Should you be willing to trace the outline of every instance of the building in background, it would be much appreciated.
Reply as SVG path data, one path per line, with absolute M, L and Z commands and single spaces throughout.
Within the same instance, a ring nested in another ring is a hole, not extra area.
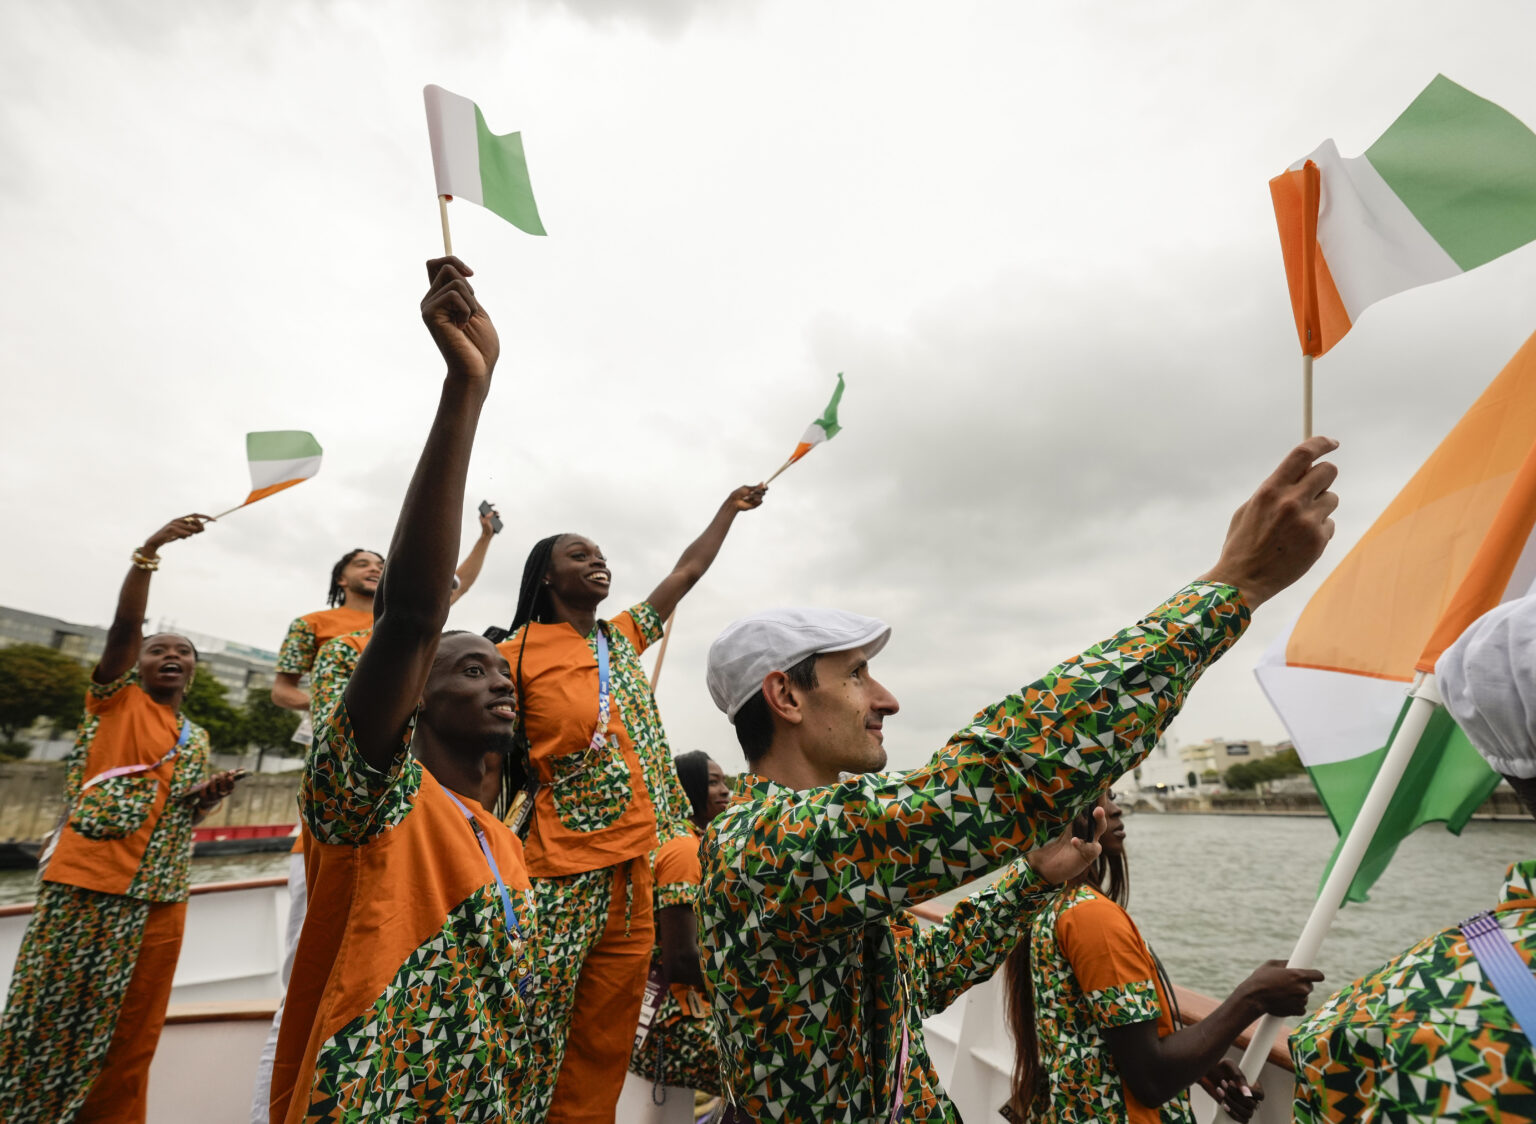
M 190 631 L 162 622 L 155 631 L 173 631 L 186 636 L 199 650 L 199 672 L 212 675 L 227 689 L 229 702 L 236 707 L 243 706 L 253 692 L 258 696 L 271 690 L 277 653 Z M 0 647 L 24 643 L 46 646 L 69 656 L 88 668 L 93 667 L 104 648 L 107 629 L 67 621 L 0 605 Z
M 1179 751 L 1186 773 L 1193 773 L 1204 783 L 1212 783 L 1210 775 L 1213 771 L 1218 778 L 1234 765 L 1248 763 L 1268 757 L 1292 747 L 1289 742 L 1269 744 L 1260 741 L 1215 738 L 1182 746 Z

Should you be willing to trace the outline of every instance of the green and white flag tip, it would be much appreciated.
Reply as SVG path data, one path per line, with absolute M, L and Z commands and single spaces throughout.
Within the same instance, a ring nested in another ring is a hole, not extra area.
M 479 107 L 473 101 L 434 85 L 425 86 L 424 96 L 437 193 L 441 197 L 458 197 L 483 206 L 529 234 L 541 236 L 546 234 L 533 195 L 520 132 L 497 135 L 491 132 Z
M 252 488 L 245 500 L 234 508 L 221 512 L 219 517 L 293 486 L 316 475 L 321 467 L 323 450 L 313 435 L 306 431 L 255 431 L 247 434 L 246 441 Z
M 810 424 L 790 457 L 766 482 L 770 482 L 786 469 L 807 454 L 811 449 L 837 435 L 842 428 L 838 420 L 838 409 L 845 385 L 843 373 L 838 373 L 836 387 L 829 402 L 822 415 Z

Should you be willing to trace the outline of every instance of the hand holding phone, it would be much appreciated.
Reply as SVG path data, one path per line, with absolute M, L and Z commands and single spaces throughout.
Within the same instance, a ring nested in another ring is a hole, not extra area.
M 503 528 L 503 524 L 495 510 L 493 504 L 488 501 L 483 501 L 479 504 L 478 511 L 482 520 L 489 516 L 492 533 L 499 534 Z

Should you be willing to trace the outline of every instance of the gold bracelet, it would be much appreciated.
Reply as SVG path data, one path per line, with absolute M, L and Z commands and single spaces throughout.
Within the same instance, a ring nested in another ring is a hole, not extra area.
M 132 552 L 131 561 L 134 568 L 146 571 L 157 571 L 161 562 L 158 556 L 146 556 L 136 549 Z

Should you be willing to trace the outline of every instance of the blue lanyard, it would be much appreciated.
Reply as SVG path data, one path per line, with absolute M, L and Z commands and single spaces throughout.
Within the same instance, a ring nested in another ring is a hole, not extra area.
M 520 942 L 523 937 L 508 890 L 484 833 L 471 812 L 454 793 L 444 787 L 445 792 L 469 823 L 492 872 L 502 903 L 507 927 L 513 942 Z M 520 994 L 526 999 L 531 995 L 534 984 L 532 973 L 525 973 L 519 977 L 517 985 Z
M 1532 1044 L 1536 1046 L 1536 978 L 1517 953 L 1502 929 L 1495 912 L 1489 911 L 1477 915 L 1462 924 L 1461 931 L 1481 968 L 1505 1002 L 1510 1014 Z
M 589 747 L 592 752 L 601 752 L 606 746 L 606 739 L 610 716 L 610 666 L 609 649 L 606 634 L 601 624 L 597 625 L 596 650 L 599 678 L 599 693 L 598 697 L 599 717 Z

